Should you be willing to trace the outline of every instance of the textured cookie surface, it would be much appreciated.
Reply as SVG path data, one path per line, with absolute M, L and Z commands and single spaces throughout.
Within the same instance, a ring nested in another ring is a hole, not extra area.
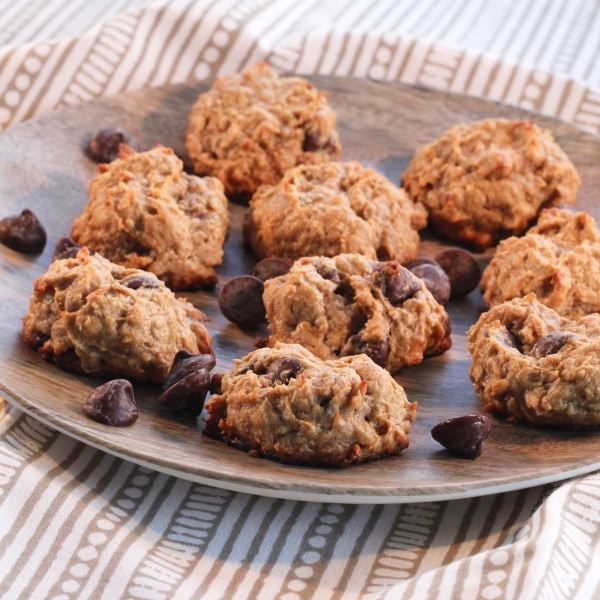
M 411 423 L 416 417 L 416 403 L 409 403 L 403 389 L 389 374 L 363 355 L 323 362 L 301 346 L 293 344 L 277 344 L 275 348 L 260 349 L 235 362 L 235 367 L 223 375 L 220 394 L 212 396 L 205 406 L 209 416 L 205 432 L 247 452 L 287 463 L 339 467 L 396 454 L 407 447 Z
M 155 274 L 172 289 L 189 289 L 216 284 L 217 278 L 213 266 L 221 263 L 223 252 L 222 248 L 228 227 L 227 201 L 221 183 L 215 178 L 201 178 L 183 173 L 183 164 L 169 148 L 158 147 L 146 152 L 136 153 L 127 147 L 121 146 L 121 158 L 109 164 L 99 166 L 100 174 L 93 179 L 89 187 L 89 201 L 82 214 L 75 219 L 71 235 L 77 243 L 98 252 L 111 261 L 127 267 L 144 269 Z
M 332 162 L 319 165 L 303 165 L 287 172 L 278 185 L 262 187 L 251 200 L 249 216 L 245 224 L 245 235 L 258 257 L 276 256 L 293 260 L 305 256 L 334 256 L 344 253 L 359 253 L 373 259 L 392 259 L 402 263 L 416 257 L 419 241 L 418 230 L 426 226 L 426 212 L 421 204 L 412 202 L 405 193 L 376 171 L 362 167 L 358 162 Z
M 600 311 L 600 234 L 592 217 L 583 211 L 577 213 L 563 209 L 553 208 L 542 211 L 538 223 L 521 238 L 512 237 L 500 243 L 493 259 L 484 272 L 481 285 L 486 305 L 492 306 L 517 297 L 523 297 L 533 291 L 539 301 L 564 316 L 574 318 L 587 314 Z
M 266 281 L 263 296 L 270 328 L 273 333 L 270 339 L 271 346 L 277 341 L 300 344 L 322 359 L 329 359 L 365 353 L 376 363 L 393 373 L 405 366 L 420 363 L 424 357 L 443 353 L 451 347 L 450 319 L 442 306 L 437 303 L 422 281 L 394 261 L 377 263 L 355 253 L 331 258 L 322 257 L 304 258 L 295 262 L 288 274 Z
M 434 225 L 450 238 L 462 241 L 480 250 L 484 249 L 511 235 L 519 235 L 524 232 L 542 207 L 562 203 L 574 204 L 580 180 L 574 166 L 549 132 L 528 121 L 511 121 L 499 119 L 489 119 L 479 122 L 455 126 L 435 142 L 418 150 L 402 177 L 403 186 L 412 198 L 425 204 Z
M 486 403 L 488 411 L 508 415 L 514 420 L 539 425 L 567 428 L 593 427 L 600 424 L 600 316 L 596 314 L 588 315 L 576 320 L 566 319 L 537 301 L 533 293 L 522 299 L 516 299 L 496 306 L 484 313 L 468 333 L 468 348 L 474 360 L 469 373 L 478 396 Z
M 212 354 L 211 337 L 204 324 L 205 315 L 183 299 L 176 299 L 172 292 L 155 276 L 140 270 L 121 267 L 83 248 L 76 257 L 53 262 L 46 273 L 34 282 L 34 295 L 30 302 L 29 312 L 24 318 L 24 339 L 45 358 L 66 370 L 93 375 L 128 378 L 163 383 L 178 350 Z
M 320 92 L 305 80 L 297 77 L 280 77 L 260 62 L 242 75 L 225 76 L 218 79 L 208 92 L 200 95 L 191 113 L 186 142 L 188 152 L 194 164 L 195 172 L 201 175 L 213 175 L 222 181 L 228 194 L 253 194 L 261 184 L 276 184 L 288 169 L 300 164 L 325 162 L 337 158 L 341 150 L 335 126 L 336 117 L 327 102 L 325 93 Z

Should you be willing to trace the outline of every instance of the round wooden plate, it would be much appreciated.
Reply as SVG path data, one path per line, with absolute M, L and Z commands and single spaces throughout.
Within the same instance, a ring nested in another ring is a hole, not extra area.
M 21 319 L 27 311 L 33 281 L 48 268 L 55 242 L 70 231 L 71 223 L 87 202 L 87 185 L 97 168 L 82 152 L 88 136 L 103 126 L 119 126 L 131 132 L 145 149 L 161 143 L 184 155 L 184 140 L 190 106 L 206 86 L 186 87 L 180 86 L 129 93 L 56 111 L 9 129 L 0 136 L 0 218 L 18 213 L 25 207 L 35 210 L 47 229 L 49 240 L 43 255 L 31 259 L 0 246 L 0 390 L 11 403 L 60 431 L 116 455 L 179 477 L 229 489 L 291 499 L 356 503 L 389 503 L 442 500 L 507 491 L 562 479 L 600 468 L 600 431 L 567 432 L 512 425 L 496 419 L 483 456 L 473 461 L 452 456 L 430 438 L 431 426 L 448 418 L 482 411 L 467 374 L 470 362 L 464 333 L 485 308 L 478 290 L 462 301 L 451 301 L 447 307 L 453 321 L 453 348 L 449 353 L 405 370 L 397 377 L 412 401 L 419 401 L 418 418 L 410 435 L 410 448 L 399 456 L 341 470 L 287 466 L 255 458 L 201 435 L 201 423 L 175 417 L 157 408 L 158 388 L 136 384 L 140 418 L 133 427 L 122 429 L 106 427 L 85 418 L 80 410 L 90 391 L 102 381 L 68 374 L 45 362 L 21 340 Z M 317 87 L 328 90 L 331 104 L 337 112 L 345 159 L 357 159 L 376 167 L 396 183 L 418 145 L 434 139 L 454 124 L 488 117 L 529 118 L 550 129 L 582 174 L 579 206 L 600 218 L 600 167 L 600 140 L 565 123 L 486 101 L 401 85 L 349 79 L 312 78 Z M 218 288 L 212 292 L 183 293 L 209 316 L 220 371 L 230 368 L 232 359 L 252 351 L 254 335 L 267 335 L 266 326 L 243 332 L 222 318 L 216 303 Z M 220 286 L 232 276 L 250 272 L 256 259 L 243 249 L 240 229 L 244 208 L 231 203 L 232 230 L 225 249 L 225 260 L 218 270 Z M 444 244 L 425 231 L 421 252 L 433 256 Z M 484 264 L 490 257 L 481 255 Z

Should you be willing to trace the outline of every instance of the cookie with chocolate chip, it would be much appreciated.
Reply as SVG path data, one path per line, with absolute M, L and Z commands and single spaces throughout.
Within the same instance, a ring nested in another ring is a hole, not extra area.
M 426 357 L 440 354 L 451 348 L 450 318 L 442 306 L 438 304 L 422 281 L 395 261 L 377 262 L 357 254 L 344 254 L 333 258 L 321 257 L 304 258 L 295 262 L 288 274 L 266 281 L 263 297 L 272 334 L 268 343 L 282 342 L 300 344 L 323 360 L 365 353 L 377 364 L 394 373 L 405 366 L 419 363 Z
M 132 379 L 163 383 L 178 352 L 184 349 L 193 354 L 214 354 L 211 348 L 211 336 L 204 325 L 205 315 L 185 300 L 179 299 L 154 275 L 140 270 L 123 267 L 110 262 L 97 254 L 91 255 L 87 248 L 82 248 L 75 258 L 58 259 L 52 262 L 47 272 L 34 282 L 34 295 L 31 299 L 29 309 L 23 320 L 23 333 L 25 341 L 47 360 L 68 371 L 98 376 Z
M 389 374 L 364 355 L 322 361 L 297 344 L 276 344 L 274 348 L 259 349 L 234 362 L 234 367 L 223 375 L 219 394 L 213 395 L 205 405 L 208 417 L 204 433 L 250 454 L 292 464 L 340 467 L 395 455 L 408 446 L 408 435 L 416 415 L 416 403 L 409 402 L 403 389 Z
M 538 425 L 566 428 L 580 428 L 600 425 L 600 404 L 598 400 L 598 390 L 600 386 L 600 316 L 596 313 L 573 319 L 563 317 L 537 300 L 535 294 L 531 293 L 525 297 L 498 304 L 482 315 L 479 320 L 468 332 L 468 348 L 473 360 L 469 374 L 478 395 L 486 405 L 486 411 L 508 416 L 512 420 Z

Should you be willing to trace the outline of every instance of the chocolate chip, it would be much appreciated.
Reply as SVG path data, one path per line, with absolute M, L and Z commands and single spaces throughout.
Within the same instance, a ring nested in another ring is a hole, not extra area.
M 415 267 L 419 266 L 423 264 L 431 264 L 435 265 L 439 264 L 433 259 L 425 256 L 420 256 L 403 265 L 406 269 L 411 270 Z
M 120 281 L 121 285 L 128 288 L 135 290 L 142 288 L 157 288 L 161 286 L 160 282 L 157 278 L 147 275 L 135 275 Z
M 264 290 L 264 284 L 259 278 L 248 275 L 244 275 L 232 278 L 228 283 L 226 283 L 220 291 L 218 299 L 219 308 L 226 318 L 240 327 L 249 327 L 257 325 L 266 319 L 266 311 L 262 297 Z
M 379 282 L 384 295 L 392 305 L 398 306 L 407 300 L 413 297 L 421 288 L 420 282 L 413 275 L 410 271 L 402 267 L 395 261 L 381 263 L 378 270 L 381 275 Z
M 159 404 L 164 407 L 194 418 L 198 416 L 202 411 L 207 393 L 210 385 L 210 375 L 206 369 L 200 368 L 190 373 L 168 388 L 158 399 Z
M 287 261 L 283 259 L 274 257 L 264 259 L 255 266 L 252 275 L 264 282 L 270 279 L 287 274 L 290 270 L 291 264 Z
M 43 250 L 45 246 L 47 237 L 46 232 L 34 212 L 25 208 L 19 216 L 6 217 L 0 221 L 0 242 L 13 250 L 26 254 L 40 254 Z
M 320 137 L 319 132 L 314 131 L 310 132 L 306 132 L 303 143 L 302 150 L 305 152 L 311 152 L 320 149 L 319 142 Z
M 449 278 L 451 290 L 451 296 L 455 298 L 463 297 L 475 289 L 479 283 L 482 275 L 481 267 L 473 255 L 469 252 L 465 250 L 457 248 L 452 248 L 443 251 L 436 256 L 436 260 Z
M 280 381 L 284 384 L 288 383 L 290 379 L 295 378 L 303 369 L 301 362 L 297 357 L 281 357 L 272 362 L 268 367 L 266 373 L 269 374 L 274 374 L 274 381 Z
M 97 132 L 90 140 L 88 144 L 87 151 L 91 159 L 99 163 L 109 163 L 119 157 L 119 144 L 125 144 L 135 149 L 138 146 L 132 136 L 127 132 L 123 130 L 115 128 L 104 128 Z
M 427 288 L 434 298 L 439 304 L 444 305 L 449 299 L 451 290 L 449 278 L 440 266 L 432 264 L 425 263 L 415 267 L 411 270 L 413 274 L 421 279 L 425 284 Z
M 254 347 L 258 349 L 265 348 L 269 346 L 269 337 L 256 336 L 254 340 Z
M 111 426 L 122 427 L 129 426 L 136 422 L 138 416 L 138 412 L 134 396 L 133 387 L 129 381 L 122 379 L 115 379 L 93 390 L 87 399 L 86 403 L 83 408 L 84 414 L 89 418 L 100 423 Z
M 532 355 L 538 359 L 557 353 L 570 341 L 576 339 L 576 335 L 569 332 L 552 332 L 538 339 L 532 349 Z
M 222 385 L 223 373 L 216 373 L 212 375 L 209 388 L 209 392 L 212 394 L 222 394 Z
M 339 285 L 341 282 L 341 278 L 339 272 L 335 269 L 331 268 L 324 264 L 320 263 L 315 266 L 317 272 L 323 279 L 331 281 Z
M 185 350 L 180 350 L 175 356 L 170 370 L 163 385 L 163 390 L 166 390 L 177 382 L 196 370 L 203 368 L 210 372 L 216 365 L 216 360 L 214 356 L 210 354 L 193 354 Z
M 58 240 L 54 249 L 52 257 L 52 261 L 70 258 L 75 258 L 82 247 L 77 244 L 69 237 L 65 237 Z
M 372 341 L 365 342 L 363 339 L 362 334 L 357 334 L 352 336 L 348 339 L 348 343 L 352 349 L 351 354 L 366 354 L 376 364 L 384 368 L 390 351 L 388 340 Z
M 484 443 L 491 431 L 491 421 L 487 416 L 477 415 L 467 415 L 448 420 L 438 424 L 430 431 L 433 439 L 449 450 L 466 457 L 474 459 L 478 457 L 482 454 L 484 447 Z
M 30 337 L 29 341 L 29 345 L 36 351 L 42 348 L 46 342 L 50 339 L 50 336 L 41 332 L 37 331 L 33 331 Z

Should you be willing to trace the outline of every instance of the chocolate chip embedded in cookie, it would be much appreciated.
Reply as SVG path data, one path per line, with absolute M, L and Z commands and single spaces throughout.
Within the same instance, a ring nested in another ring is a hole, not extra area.
M 295 262 L 288 274 L 266 281 L 263 298 L 272 335 L 268 343 L 282 342 L 300 344 L 323 360 L 365 353 L 376 363 L 393 373 L 405 366 L 421 362 L 424 357 L 440 354 L 451 348 L 450 319 L 442 306 L 437 303 L 422 281 L 395 261 L 375 262 L 357 254 L 347 254 L 332 258 L 320 257 L 304 258 Z
M 538 301 L 551 308 L 563 316 L 574 318 L 600 311 L 600 233 L 592 217 L 586 213 L 554 208 L 542 211 L 538 223 L 521 238 L 512 237 L 500 243 L 493 259 L 484 271 L 481 286 L 486 304 L 493 306 L 516 297 L 522 297 L 532 292 L 536 294 Z
M 213 266 L 221 263 L 228 224 L 227 202 L 220 182 L 214 178 L 201 178 L 184 173 L 182 163 L 169 148 L 157 147 L 147 152 L 137 153 L 126 146 L 121 146 L 121 158 L 99 168 L 100 174 L 93 179 L 89 187 L 90 198 L 82 214 L 74 220 L 71 236 L 75 242 L 123 266 L 143 269 L 155 274 L 172 289 L 190 289 L 216 284 L 217 278 Z
M 84 247 L 76 257 L 53 261 L 46 273 L 34 282 L 34 295 L 30 302 L 29 312 L 24 318 L 24 338 L 41 356 L 66 370 L 93 375 L 128 378 L 163 383 L 175 356 L 181 349 L 191 353 L 213 354 L 210 335 L 204 325 L 205 315 L 183 299 L 177 299 L 167 287 L 154 276 L 139 270 L 125 268 L 110 262 L 97 254 L 92 256 Z
M 235 366 L 221 378 L 219 394 L 211 397 L 204 406 L 209 415 L 204 433 L 252 454 L 292 464 L 340 467 L 397 454 L 408 446 L 408 434 L 416 415 L 416 403 L 409 403 L 403 389 L 389 374 L 363 355 L 328 361 L 322 361 L 297 344 L 278 344 L 274 348 L 258 349 L 240 360 L 234 360 Z
M 278 185 L 261 187 L 251 200 L 248 218 L 244 225 L 246 238 L 258 257 L 275 256 L 291 260 L 306 256 L 334 256 L 345 253 L 359 253 L 373 259 L 379 258 L 405 262 L 416 257 L 419 241 L 418 231 L 426 226 L 426 213 L 422 205 L 411 201 L 405 193 L 376 171 L 362 167 L 358 162 L 332 162 L 319 165 L 303 165 L 288 171 Z
M 600 316 L 596 313 L 573 320 L 565 318 L 539 302 L 533 293 L 522 299 L 517 299 L 497 305 L 482 315 L 477 323 L 468 331 L 468 349 L 474 359 L 469 374 L 479 397 L 485 402 L 487 411 L 507 415 L 513 420 L 539 425 L 572 428 L 590 427 L 600 425 L 600 404 L 598 398 L 600 383 Z
M 434 225 L 451 239 L 456 239 L 482 250 L 509 236 L 522 234 L 535 218 L 542 207 L 562 203 L 573 204 L 575 200 L 580 180 L 575 168 L 564 152 L 555 142 L 550 132 L 528 121 L 511 121 L 500 119 L 488 119 L 477 123 L 456 125 L 436 141 L 418 150 L 402 177 L 402 184 L 411 198 L 424 204 Z
M 200 95 L 192 110 L 187 135 L 186 146 L 197 174 L 217 176 L 223 183 L 227 194 L 249 196 L 263 184 L 275 185 L 288 169 L 304 163 L 316 164 L 336 159 L 341 151 L 337 132 L 335 128 L 336 116 L 328 105 L 325 92 L 320 92 L 305 80 L 297 77 L 281 77 L 269 69 L 265 63 L 259 63 L 243 74 L 220 77 L 207 92 Z

